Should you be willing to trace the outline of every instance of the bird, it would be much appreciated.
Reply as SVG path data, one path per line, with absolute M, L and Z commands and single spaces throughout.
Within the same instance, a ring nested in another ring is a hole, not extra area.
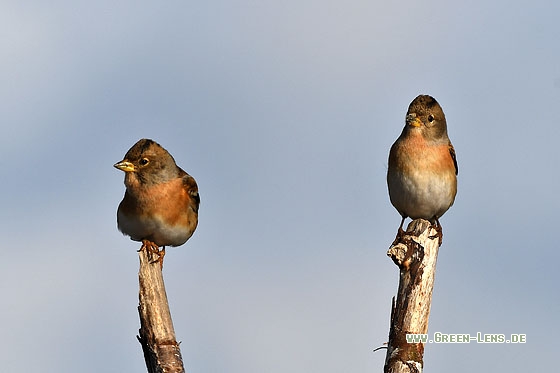
M 402 227 L 406 218 L 417 219 L 425 219 L 435 226 L 440 246 L 442 239 L 442 231 L 439 219 L 454 203 L 457 191 L 457 183 L 458 167 L 455 150 L 448 136 L 446 119 L 442 108 L 435 98 L 428 95 L 419 95 L 410 103 L 406 116 L 404 129 L 390 149 L 388 161 L 387 180 L 388 190 L 391 202 L 402 218 L 395 242 L 404 234 Z
M 126 153 L 123 160 L 114 164 L 115 168 L 125 172 L 124 183 L 126 187 L 124 197 L 117 208 L 117 226 L 120 231 L 135 241 L 141 241 L 142 245 L 139 251 L 146 249 L 149 255 L 156 254 L 162 265 L 166 246 L 181 246 L 192 236 L 198 224 L 198 214 L 200 199 L 197 183 L 194 178 L 178 166 L 171 154 L 160 145 L 151 139 L 140 139 Z

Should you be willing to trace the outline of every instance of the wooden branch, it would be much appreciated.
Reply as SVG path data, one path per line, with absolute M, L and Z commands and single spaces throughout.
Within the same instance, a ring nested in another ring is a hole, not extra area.
M 439 239 L 436 231 L 429 221 L 418 219 L 410 223 L 405 234 L 395 243 L 390 248 L 387 254 L 400 269 L 400 278 L 397 297 L 392 300 L 391 323 L 384 373 L 422 372 L 423 366 L 424 343 L 407 343 L 406 334 L 427 334 L 429 317 L 439 244 Z
M 140 262 L 139 279 L 139 313 L 141 326 L 138 339 L 142 346 L 148 373 L 166 373 L 185 372 L 179 345 L 176 340 L 164 284 L 162 272 L 162 262 L 152 260 L 152 254 L 148 254 L 146 249 L 142 249 L 139 253 Z

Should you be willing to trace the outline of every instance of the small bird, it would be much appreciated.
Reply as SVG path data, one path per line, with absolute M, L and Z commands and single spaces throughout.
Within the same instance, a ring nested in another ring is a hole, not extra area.
M 198 223 L 198 212 L 200 200 L 197 184 L 194 178 L 177 166 L 173 157 L 162 147 L 151 139 L 141 139 L 129 149 L 123 160 L 113 166 L 125 172 L 124 183 L 126 187 L 126 191 L 117 211 L 117 221 L 118 229 L 133 240 L 142 242 L 141 250 L 145 248 L 151 254 L 157 254 L 162 264 L 165 253 L 165 246 L 181 246 L 193 235 Z
M 446 119 L 441 107 L 435 99 L 428 95 L 419 95 L 410 103 L 406 116 L 406 124 L 400 136 L 392 146 L 389 154 L 387 180 L 390 201 L 402 217 L 396 241 L 404 232 L 402 228 L 404 221 L 407 217 L 414 219 L 422 218 L 428 220 L 435 225 L 441 246 L 442 233 L 439 218 L 453 205 L 457 190 L 457 180 L 458 168 L 455 151 L 448 136 Z

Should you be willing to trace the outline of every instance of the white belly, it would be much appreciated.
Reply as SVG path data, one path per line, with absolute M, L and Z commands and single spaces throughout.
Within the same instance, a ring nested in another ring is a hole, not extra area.
M 421 218 L 426 219 L 431 221 L 442 216 L 449 208 L 453 203 L 456 191 L 454 187 L 455 175 L 451 173 L 445 174 L 434 174 L 423 170 L 420 172 L 412 172 L 407 176 L 399 172 L 392 172 L 388 174 L 388 183 L 390 198 L 391 202 L 400 213 L 413 219 Z

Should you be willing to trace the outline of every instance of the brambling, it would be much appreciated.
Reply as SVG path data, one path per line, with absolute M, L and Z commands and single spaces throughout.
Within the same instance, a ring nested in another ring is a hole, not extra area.
M 426 95 L 420 95 L 413 100 L 409 106 L 406 117 L 406 124 L 400 136 L 392 146 L 389 154 L 387 180 L 390 201 L 402 217 L 396 241 L 404 232 L 402 228 L 404 221 L 407 217 L 414 219 L 422 218 L 428 220 L 435 225 L 441 246 L 442 232 L 439 218 L 453 205 L 457 190 L 457 180 L 458 168 L 454 149 L 448 137 L 446 119 L 441 107 L 433 97 Z
M 125 172 L 124 182 L 126 189 L 123 199 L 118 208 L 117 215 L 117 221 L 118 229 L 133 240 L 142 242 L 141 250 L 145 248 L 150 254 L 155 253 L 162 262 L 166 246 L 181 246 L 193 235 L 198 223 L 198 212 L 200 200 L 197 184 L 194 178 L 177 166 L 173 157 L 162 147 L 157 143 L 149 139 L 141 139 L 127 152 L 123 160 L 113 166 Z

